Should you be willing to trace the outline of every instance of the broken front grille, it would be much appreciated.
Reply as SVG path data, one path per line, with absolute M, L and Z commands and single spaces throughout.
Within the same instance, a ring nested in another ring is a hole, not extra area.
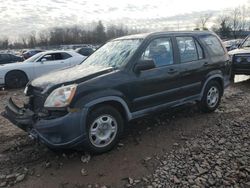
M 36 114 L 48 114 L 48 111 L 44 108 L 44 104 L 46 100 L 47 96 L 46 94 L 42 94 L 42 90 L 41 90 L 38 88 L 33 87 L 31 88 L 30 89 L 30 94 L 31 94 L 30 98 L 30 102 L 31 108 L 35 113 Z

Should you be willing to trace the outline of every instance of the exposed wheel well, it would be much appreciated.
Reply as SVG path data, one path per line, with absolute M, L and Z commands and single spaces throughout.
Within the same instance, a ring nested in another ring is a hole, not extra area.
M 8 75 L 9 74 L 13 72 L 19 72 L 25 75 L 28 81 L 29 79 L 27 75 L 24 71 L 20 70 L 12 70 L 8 72 L 7 72 L 5 76 L 5 85 L 6 83 L 6 79 Z
M 201 92 L 201 96 L 200 101 L 203 96 L 204 92 L 204 91 L 208 83 L 212 81 L 216 81 L 221 87 L 222 91 L 221 95 L 223 95 L 224 91 L 224 83 L 222 78 L 218 76 L 214 77 L 210 79 L 209 77 L 204 84 L 203 84 Z
M 216 77 L 210 80 L 211 81 L 215 81 L 219 83 L 220 84 L 222 91 L 222 95 L 224 91 L 224 84 L 222 78 L 218 77 Z
M 119 112 L 122 116 L 124 119 L 125 120 L 129 121 L 127 120 L 129 120 L 128 115 L 124 107 L 120 102 L 116 101 L 106 101 L 99 103 L 92 106 L 91 107 L 89 110 L 90 113 L 93 109 L 94 109 L 100 106 L 107 105 L 114 107 L 115 109 L 119 111 Z

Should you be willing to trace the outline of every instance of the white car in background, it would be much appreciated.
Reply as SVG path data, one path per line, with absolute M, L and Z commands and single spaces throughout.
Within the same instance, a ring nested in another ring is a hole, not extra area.
M 10 64 L 0 65 L 0 85 L 4 85 L 10 88 L 17 88 L 24 87 L 27 83 L 29 81 L 40 76 L 63 68 L 70 67 L 74 66 L 81 63 L 86 57 L 73 51 L 48 51 L 46 52 L 42 52 L 35 55 L 21 63 L 14 63 Z

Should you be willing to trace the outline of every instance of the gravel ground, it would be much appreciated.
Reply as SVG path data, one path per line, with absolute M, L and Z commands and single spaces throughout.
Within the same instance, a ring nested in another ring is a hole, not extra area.
M 17 128 L 0 116 L 0 187 L 12 186 L 17 187 L 94 187 L 188 187 L 250 187 L 250 105 L 250 80 L 242 82 L 231 85 L 226 91 L 220 106 L 216 112 L 207 114 L 201 113 L 196 106 L 190 105 L 131 122 L 126 134 L 117 147 L 109 153 L 96 156 L 90 156 L 84 152 L 66 151 L 55 153 L 49 150 L 44 146 L 29 139 L 27 134 Z M 16 90 L 5 92 L 0 92 L 0 110 L 3 110 L 8 98 L 12 96 L 20 106 L 25 98 L 22 94 L 22 90 Z
M 160 160 L 161 164 L 160 165 L 149 178 L 143 178 L 143 186 L 152 187 L 191 187 L 195 188 L 202 187 L 250 187 L 250 117 L 248 117 L 242 121 L 219 120 L 215 127 L 206 129 L 198 136 L 187 141 L 184 146 L 179 147 L 179 145 L 175 144 L 177 149 L 165 154 Z

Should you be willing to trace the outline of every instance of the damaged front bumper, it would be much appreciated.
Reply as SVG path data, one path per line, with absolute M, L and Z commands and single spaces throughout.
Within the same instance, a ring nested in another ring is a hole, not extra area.
M 75 148 L 80 146 L 84 140 L 86 135 L 85 130 L 85 119 L 87 111 L 84 109 L 74 112 L 69 112 L 65 115 L 59 117 L 53 118 L 48 117 L 46 118 L 40 118 L 32 111 L 30 109 L 18 107 L 10 98 L 4 112 L 3 111 L 2 115 L 18 127 L 29 133 L 30 136 L 45 144 L 51 148 L 57 148 L 68 149 Z
M 34 112 L 28 109 L 18 107 L 16 104 L 14 104 L 13 100 L 10 98 L 4 112 L 2 112 L 2 116 L 4 117 L 17 126 L 25 131 L 28 131 L 30 127 L 31 127 L 34 122 Z

